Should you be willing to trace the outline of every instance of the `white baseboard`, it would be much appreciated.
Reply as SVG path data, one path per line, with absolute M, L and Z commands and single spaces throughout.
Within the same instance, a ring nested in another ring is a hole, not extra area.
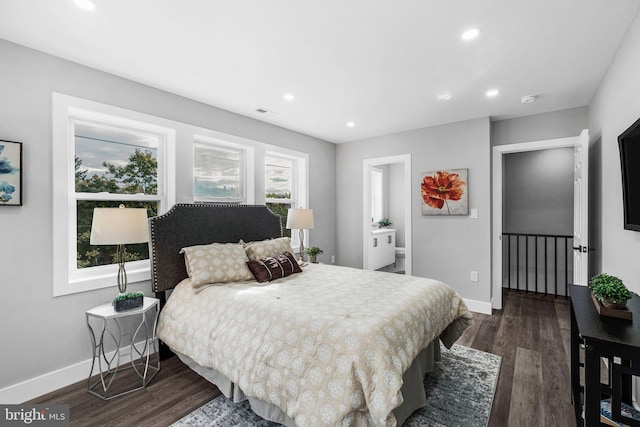
M 470 311 L 485 314 L 492 315 L 492 304 L 489 302 L 485 302 L 467 299 L 463 299 Z
M 0 401 L 4 404 L 19 404 L 64 387 L 84 379 L 86 380 L 91 368 L 91 360 L 86 360 L 67 367 L 56 370 L 22 382 L 0 389 Z
M 0 389 L 0 403 L 5 404 L 19 404 L 83 380 L 86 381 L 92 366 L 92 358 L 42 375 L 7 387 Z M 120 366 L 130 363 L 130 359 L 127 355 L 131 346 L 127 346 L 121 349 L 121 361 Z M 107 354 L 107 359 L 111 360 L 115 350 Z M 138 344 L 142 346 L 143 342 Z

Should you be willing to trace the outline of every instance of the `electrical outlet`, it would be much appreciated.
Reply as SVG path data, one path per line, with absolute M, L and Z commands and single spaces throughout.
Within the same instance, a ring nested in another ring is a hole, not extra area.
M 476 271 L 471 271 L 470 274 L 470 280 L 473 282 L 477 282 L 479 281 L 478 272 Z
M 332 255 L 331 258 L 331 263 L 334 264 L 335 264 L 335 255 Z

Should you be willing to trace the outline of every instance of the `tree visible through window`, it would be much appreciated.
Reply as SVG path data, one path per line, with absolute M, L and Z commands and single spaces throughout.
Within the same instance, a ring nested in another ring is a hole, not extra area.
M 146 208 L 149 216 L 157 216 L 159 204 L 158 196 L 158 138 L 152 135 L 143 135 L 106 127 L 77 123 L 75 127 L 75 184 L 77 231 L 77 269 L 116 263 L 116 247 L 89 245 L 93 212 L 95 207 L 118 207 L 121 203 L 127 207 Z M 149 258 L 147 243 L 126 246 L 126 261 L 144 260 Z
M 294 188 L 294 172 L 295 160 L 287 158 L 272 156 L 267 156 L 265 159 L 265 195 L 267 207 L 281 218 L 282 229 L 285 236 L 291 237 L 291 230 L 286 229 L 286 224 L 288 209 L 294 207 L 295 201 Z

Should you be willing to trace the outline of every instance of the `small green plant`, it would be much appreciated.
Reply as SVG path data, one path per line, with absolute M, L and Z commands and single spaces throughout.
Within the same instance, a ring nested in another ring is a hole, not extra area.
M 389 218 L 384 217 L 379 220 L 378 223 L 381 228 L 385 228 L 389 227 L 394 224 L 391 222 Z
M 121 294 L 119 295 L 114 298 L 114 301 L 123 301 L 127 299 L 131 299 L 140 297 L 144 296 L 142 292 L 135 292 L 137 293 L 133 293 Z
M 309 248 L 305 249 L 305 252 L 307 255 L 315 257 L 316 256 L 323 253 L 323 252 L 324 251 L 319 248 L 314 246 L 314 247 Z
M 615 276 L 609 275 L 605 273 L 601 273 L 592 278 L 589 283 L 589 288 L 600 302 L 607 300 L 615 304 L 624 302 L 628 300 L 632 297 L 632 294 L 624 284 L 622 280 Z

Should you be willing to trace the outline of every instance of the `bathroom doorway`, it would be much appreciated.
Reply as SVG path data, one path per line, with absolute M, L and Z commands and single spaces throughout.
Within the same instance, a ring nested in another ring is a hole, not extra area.
M 363 210 L 362 219 L 363 241 L 363 269 L 374 269 L 379 250 L 381 245 L 392 244 L 396 260 L 395 264 L 404 263 L 403 271 L 405 275 L 412 275 L 412 255 L 411 182 L 411 154 L 393 156 L 363 160 Z M 382 229 L 377 228 L 379 219 L 387 218 L 393 223 L 388 229 L 395 230 L 391 237 Z M 374 187 L 376 191 L 374 196 Z

